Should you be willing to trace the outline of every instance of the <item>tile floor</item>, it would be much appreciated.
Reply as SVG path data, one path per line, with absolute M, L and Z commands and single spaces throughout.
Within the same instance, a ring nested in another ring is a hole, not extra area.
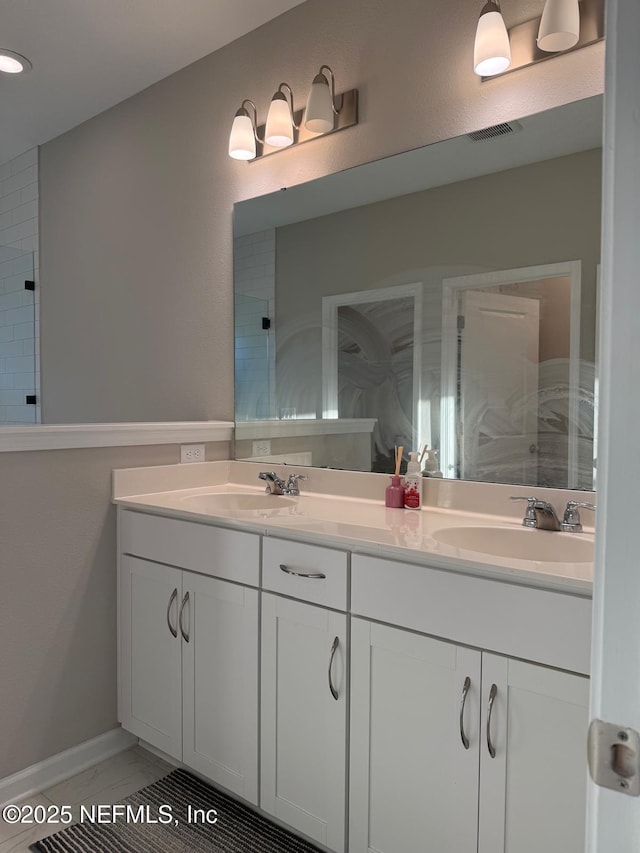
M 167 774 L 174 767 L 141 747 L 136 746 L 47 789 L 40 794 L 25 800 L 19 804 L 71 806 L 74 813 L 81 805 L 112 804 Z M 9 825 L 0 819 L 0 853 L 27 853 L 30 844 L 65 827 L 51 824 L 34 825 L 25 830 L 23 824 Z

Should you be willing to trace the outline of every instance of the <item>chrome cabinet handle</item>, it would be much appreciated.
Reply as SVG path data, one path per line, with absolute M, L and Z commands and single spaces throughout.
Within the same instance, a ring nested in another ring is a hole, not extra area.
M 464 728 L 464 712 L 467 698 L 471 685 L 471 679 L 467 676 L 465 679 L 463 687 L 460 707 L 459 722 L 460 736 L 463 745 L 466 751 L 470 748 L 470 744 Z
M 337 650 L 339 646 L 339 638 L 337 635 L 334 639 L 331 649 L 328 670 L 328 678 L 330 691 L 333 697 L 336 701 L 339 699 L 339 695 L 336 689 L 333 684 L 332 675 L 332 667 L 334 658 Z
M 491 736 L 491 722 L 494 703 L 497 693 L 497 685 L 493 683 L 490 689 L 488 706 L 486 734 L 487 740 L 487 747 L 491 758 L 496 758 L 496 751 Z
M 167 623 L 170 631 L 174 638 L 178 637 L 177 636 L 177 629 L 172 625 L 170 617 L 170 613 L 173 603 L 177 598 L 178 592 L 177 588 L 174 588 L 168 603 L 166 614 Z
M 294 570 L 283 564 L 280 564 L 280 570 L 288 574 L 298 577 L 312 579 L 326 579 L 326 575 L 320 572 L 315 572 L 307 573 Z
M 180 631 L 184 640 L 188 643 L 190 642 L 190 635 L 186 634 L 183 626 L 183 612 L 185 607 L 189 600 L 189 592 L 187 592 L 183 598 L 180 609 L 179 614 L 179 623 Z

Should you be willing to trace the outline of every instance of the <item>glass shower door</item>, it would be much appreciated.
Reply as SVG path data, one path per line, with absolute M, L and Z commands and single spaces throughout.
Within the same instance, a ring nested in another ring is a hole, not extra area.
M 0 245 L 0 425 L 17 425 L 36 424 L 39 420 L 37 369 L 37 354 L 36 297 L 34 277 L 34 261 L 33 252 Z

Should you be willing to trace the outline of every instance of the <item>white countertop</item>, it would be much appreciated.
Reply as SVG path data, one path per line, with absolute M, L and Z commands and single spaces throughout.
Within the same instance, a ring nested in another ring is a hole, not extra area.
M 273 496 L 274 507 L 254 510 L 209 509 L 194 506 L 193 497 L 228 493 L 254 495 L 264 495 L 264 489 L 234 483 L 115 497 L 114 503 L 126 508 L 253 532 L 268 536 L 277 536 L 389 559 L 428 565 L 436 568 L 586 596 L 592 594 L 593 562 L 552 562 L 516 559 L 480 553 L 443 544 L 433 535 L 444 528 L 467 526 L 499 527 L 523 531 L 521 524 L 512 518 L 448 509 L 425 507 L 420 511 L 387 508 L 378 501 L 332 495 L 310 494 L 284 499 Z M 522 532 L 531 536 L 576 537 L 593 542 L 591 533 L 571 534 L 533 530 Z

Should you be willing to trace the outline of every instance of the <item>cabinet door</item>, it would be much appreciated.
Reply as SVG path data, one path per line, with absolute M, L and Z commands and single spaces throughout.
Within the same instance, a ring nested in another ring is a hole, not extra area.
M 181 641 L 177 625 L 182 586 L 182 573 L 178 569 L 123 555 L 120 568 L 120 677 L 121 721 L 124 728 L 177 759 L 182 759 L 182 710 Z
M 257 806 L 258 796 L 258 591 L 238 585 L 186 572 L 183 576 L 183 599 L 187 596 L 180 626 L 183 631 L 183 763 Z
M 326 609 L 264 593 L 262 606 L 261 805 L 263 809 L 289 825 L 332 850 L 342 853 L 345 845 L 347 661 L 346 616 Z
M 483 654 L 483 677 L 481 777 L 479 853 L 581 853 L 584 849 L 587 766 L 586 761 L 586 744 L 588 721 L 588 678 L 489 654 Z M 490 721 L 488 713 L 492 685 L 496 686 Z M 490 756 L 487 739 L 489 733 L 496 756 Z
M 479 735 L 480 653 L 420 635 L 356 618 L 352 619 L 349 853 L 415 853 L 437 851 L 475 853 L 477 846 Z M 463 743 L 460 724 L 465 679 L 470 678 L 462 718 L 464 736 L 468 739 L 468 749 Z

